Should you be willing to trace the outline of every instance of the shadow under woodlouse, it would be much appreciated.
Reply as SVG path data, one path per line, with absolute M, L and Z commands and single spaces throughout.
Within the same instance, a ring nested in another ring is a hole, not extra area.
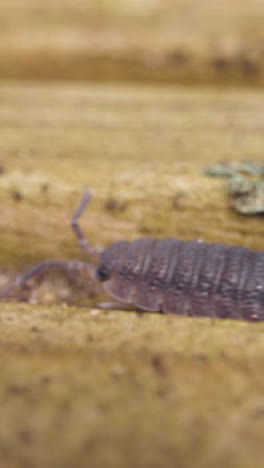
M 91 198 L 90 190 L 86 190 L 77 209 L 73 215 L 71 225 L 81 247 L 86 250 L 94 263 L 84 262 L 77 260 L 46 260 L 20 276 L 11 284 L 0 290 L 0 298 L 5 298 L 16 288 L 20 287 L 33 276 L 50 268 L 61 268 L 69 271 L 87 269 L 91 271 L 102 284 L 107 293 L 121 304 L 122 308 L 132 304 L 137 308 L 154 312 L 192 316 L 201 316 L 259 321 L 264 321 L 264 252 L 253 251 L 239 246 L 229 247 L 219 243 L 213 244 L 208 244 L 200 240 L 184 241 L 171 238 L 160 240 L 149 238 L 141 238 L 134 241 L 118 241 L 103 249 L 93 248 L 84 237 L 78 221 Z

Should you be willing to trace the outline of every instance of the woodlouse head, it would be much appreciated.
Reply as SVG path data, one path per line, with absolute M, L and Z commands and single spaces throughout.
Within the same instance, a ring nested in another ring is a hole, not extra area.
M 128 243 L 127 241 L 120 241 L 112 244 L 101 253 L 99 259 L 99 264 L 96 270 L 96 278 L 101 282 L 105 282 L 111 279 L 112 275 L 117 271 L 119 267 L 122 262 L 124 253 L 126 252 Z
M 102 263 L 101 265 L 100 263 L 96 270 L 96 277 L 100 282 L 104 282 L 110 279 L 111 274 L 111 270 L 109 269 L 107 265 Z

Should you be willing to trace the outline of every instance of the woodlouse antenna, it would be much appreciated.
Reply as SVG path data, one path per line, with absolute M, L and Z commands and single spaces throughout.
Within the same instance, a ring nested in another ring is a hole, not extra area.
M 77 239 L 80 246 L 85 250 L 93 257 L 97 260 L 99 259 L 99 256 L 102 250 L 91 246 L 88 241 L 85 237 L 82 231 L 78 221 L 81 216 L 85 210 L 92 197 L 92 194 L 90 190 L 86 189 L 84 192 L 83 196 L 78 207 L 74 213 L 72 217 L 71 224 L 72 229 Z
M 51 268 L 58 268 L 66 270 L 64 271 L 77 270 L 81 270 L 85 269 L 94 272 L 94 265 L 76 260 L 68 260 L 70 261 L 46 259 L 48 260 L 45 260 L 28 271 L 17 277 L 15 281 L 0 290 L 0 299 L 7 297 L 12 291 L 24 285 L 30 278 Z M 94 259 L 98 261 L 101 250 L 90 246 L 83 233 L 78 222 L 79 217 L 81 216 L 92 196 L 91 192 L 87 189 L 86 189 L 78 206 L 72 217 L 71 224 L 73 230 L 81 247 L 85 249 Z
M 94 271 L 93 265 L 77 260 L 71 260 L 67 261 L 59 260 L 45 260 L 28 271 L 18 276 L 14 282 L 8 285 L 0 290 L 0 299 L 7 297 L 14 290 L 18 288 L 23 286 L 28 280 L 37 275 L 51 268 L 58 268 L 66 270 L 68 272 L 72 270 L 85 270 L 83 269 Z

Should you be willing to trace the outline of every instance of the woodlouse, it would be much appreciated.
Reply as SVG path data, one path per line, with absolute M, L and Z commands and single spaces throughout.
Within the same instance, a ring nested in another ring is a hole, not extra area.
M 61 267 L 67 269 L 95 268 L 96 278 L 103 283 L 104 288 L 109 295 L 123 304 L 132 304 L 140 309 L 156 312 L 162 311 L 171 314 L 240 319 L 255 321 L 264 321 L 264 252 L 253 251 L 239 246 L 229 247 L 219 243 L 213 244 L 208 244 L 200 240 L 184 241 L 171 238 L 163 240 L 157 240 L 149 238 L 141 238 L 134 241 L 118 241 L 103 249 L 97 249 L 91 246 L 85 238 L 79 225 L 78 220 L 85 209 L 91 197 L 90 191 L 86 190 L 79 206 L 73 216 L 71 224 L 74 232 L 80 244 L 98 264 L 96 268 L 92 264 L 75 260 L 68 261 L 52 260 L 46 260 L 21 276 L 12 284 L 3 289 L 0 293 L 0 297 L 5 297 L 16 287 L 23 285 L 29 278 L 47 268 L 54 267 Z

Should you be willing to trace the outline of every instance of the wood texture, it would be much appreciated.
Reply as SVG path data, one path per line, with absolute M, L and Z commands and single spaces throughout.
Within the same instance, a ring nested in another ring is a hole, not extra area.
M 112 0 L 75 1 L 63 0 L 26 0 L 2 0 L 0 4 L 1 27 L 0 32 L 0 78 L 45 79 L 51 80 L 64 79 L 72 80 L 168 82 L 172 83 L 197 84 L 253 85 L 264 86 L 263 35 L 264 6 L 261 0 L 215 0 L 211 2 L 202 0 L 144 0 L 140 1 Z

